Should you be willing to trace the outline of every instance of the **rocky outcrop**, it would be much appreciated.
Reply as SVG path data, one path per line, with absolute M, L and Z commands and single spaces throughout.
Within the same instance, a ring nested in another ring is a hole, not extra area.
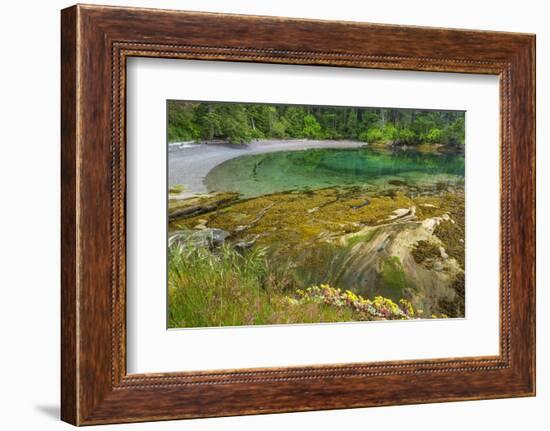
M 402 220 L 373 227 L 366 227 L 358 232 L 341 237 L 340 242 L 344 245 L 351 243 L 358 237 L 368 239 L 359 241 L 352 246 L 342 264 L 343 269 L 338 278 L 337 285 L 354 286 L 358 293 L 370 297 L 380 295 L 397 300 L 403 297 L 409 298 L 415 307 L 422 309 L 429 314 L 441 312 L 437 307 L 437 300 L 454 301 L 455 293 L 452 285 L 456 277 L 463 276 L 463 270 L 455 259 L 449 258 L 441 241 L 433 232 L 442 220 L 450 220 L 448 215 L 425 219 L 421 221 L 410 218 L 405 219 L 407 213 L 402 213 Z M 430 258 L 429 262 L 418 262 L 413 254 L 418 244 L 423 240 L 438 247 L 439 256 Z
M 171 199 L 169 203 L 169 220 L 175 220 L 184 217 L 192 217 L 217 210 L 237 200 L 239 195 L 238 193 L 224 192 L 197 196 L 185 199 Z
M 426 314 L 459 316 L 464 314 L 464 198 L 463 189 L 447 190 L 415 190 L 411 193 L 398 189 L 376 194 L 357 187 L 344 188 L 330 188 L 313 191 L 281 193 L 243 200 L 230 196 L 212 196 L 203 201 L 193 201 L 180 208 L 170 223 L 172 242 L 213 247 L 226 243 L 243 252 L 257 246 L 268 249 L 269 265 L 279 268 L 286 285 L 294 289 L 327 283 L 337 288 L 348 289 L 370 298 L 380 295 L 395 300 L 404 298 Z

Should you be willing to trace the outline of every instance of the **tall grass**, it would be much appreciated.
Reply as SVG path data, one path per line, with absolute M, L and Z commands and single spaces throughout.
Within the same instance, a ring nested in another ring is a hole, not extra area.
M 358 316 L 353 310 L 320 303 L 304 303 L 300 305 L 293 304 L 288 295 L 293 295 L 292 278 L 288 275 L 290 268 L 273 267 L 267 264 L 265 249 L 256 248 L 246 252 L 239 252 L 226 245 L 214 251 L 204 247 L 173 245 L 169 251 L 169 269 L 168 282 L 169 318 L 168 326 L 172 328 L 191 327 L 231 326 L 267 324 L 335 322 L 357 320 Z
M 170 249 L 168 285 L 169 309 L 169 327 L 185 327 L 257 324 L 264 320 L 271 310 L 268 293 L 261 287 L 265 272 L 264 252 L 261 248 L 242 254 L 225 245 L 214 253 L 207 248 L 174 246 Z

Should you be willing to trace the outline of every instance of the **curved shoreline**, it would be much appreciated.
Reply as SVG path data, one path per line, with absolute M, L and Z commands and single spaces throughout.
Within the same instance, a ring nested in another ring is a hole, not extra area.
M 176 184 L 181 184 L 185 186 L 185 191 L 182 195 L 206 193 L 207 190 L 203 180 L 212 169 L 225 161 L 241 156 L 267 153 L 281 151 L 296 151 L 317 148 L 333 148 L 337 149 L 348 148 L 358 148 L 368 145 L 363 142 L 342 140 L 338 141 L 330 140 L 263 140 L 254 141 L 247 145 L 213 144 L 199 144 L 174 151 L 168 152 L 168 186 L 170 187 Z

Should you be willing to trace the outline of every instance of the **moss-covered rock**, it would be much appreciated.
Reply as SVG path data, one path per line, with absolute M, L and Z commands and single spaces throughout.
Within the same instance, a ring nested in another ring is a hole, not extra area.
M 168 206 L 169 219 L 173 220 L 184 217 L 192 217 L 217 210 L 237 200 L 239 195 L 238 193 L 228 192 L 224 192 L 207 195 L 201 195 L 183 199 L 169 199 Z
M 325 283 L 371 297 L 382 295 L 396 300 L 405 298 L 428 315 L 445 313 L 450 315 L 451 304 L 456 305 L 454 314 L 460 314 L 461 307 L 455 304 L 460 298 L 455 284 L 464 273 L 464 193 L 462 188 L 439 190 L 431 188 L 425 190 L 400 188 L 377 193 L 364 187 L 332 187 L 318 190 L 286 192 L 239 200 L 234 192 L 196 197 L 173 204 L 170 220 L 170 230 L 219 229 L 230 233 L 226 241 L 235 245 L 248 244 L 266 249 L 269 263 L 284 289 L 292 290 Z
M 391 293 L 390 297 L 395 298 L 399 298 L 403 297 L 403 293 L 407 286 L 406 274 L 405 274 L 403 266 L 399 257 L 395 256 L 391 256 L 384 260 L 382 266 L 382 270 L 380 274 L 380 280 L 384 288 L 388 289 Z

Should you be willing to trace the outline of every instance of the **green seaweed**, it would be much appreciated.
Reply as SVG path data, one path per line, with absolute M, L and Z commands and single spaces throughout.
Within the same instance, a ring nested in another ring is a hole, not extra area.
M 392 256 L 384 261 L 381 273 L 381 280 L 385 288 L 389 289 L 392 295 L 387 295 L 396 298 L 401 297 L 404 290 L 407 286 L 406 278 L 402 263 L 399 257 L 395 256 Z
M 427 267 L 431 269 L 431 261 L 440 257 L 441 255 L 439 246 L 431 241 L 422 240 L 417 242 L 411 253 L 414 259 L 418 264 L 422 264 Z
M 453 297 L 452 299 L 444 298 L 439 300 L 437 305 L 440 312 L 450 317 L 465 317 L 465 280 L 464 273 L 460 273 L 452 280 L 451 287 L 454 293 Z
M 339 187 L 303 192 L 279 193 L 241 200 L 233 200 L 217 209 L 189 217 L 179 218 L 171 223 L 172 228 L 190 228 L 198 224 L 198 220 L 207 219 L 209 227 L 214 227 L 233 233 L 233 239 L 243 239 L 249 236 L 260 235 L 259 242 L 265 245 L 282 242 L 289 245 L 301 246 L 305 243 L 325 238 L 358 232 L 366 226 L 376 226 L 389 223 L 395 210 L 416 207 L 416 216 L 419 220 L 456 212 L 456 205 L 464 205 L 459 198 L 449 197 L 447 193 L 440 195 L 410 197 L 399 191 L 395 191 L 393 197 L 382 194 L 367 194 L 363 188 L 357 187 L 343 188 Z M 190 198 L 188 203 L 182 202 L 172 205 L 173 211 L 193 205 L 206 206 L 212 204 L 209 200 L 223 198 L 228 193 L 209 197 Z M 369 204 L 361 206 L 366 200 Z
M 442 242 L 446 252 L 451 257 L 457 260 L 463 270 L 465 267 L 465 248 L 463 226 L 459 225 L 456 221 L 444 220 L 439 223 L 439 225 L 435 228 L 434 233 Z

